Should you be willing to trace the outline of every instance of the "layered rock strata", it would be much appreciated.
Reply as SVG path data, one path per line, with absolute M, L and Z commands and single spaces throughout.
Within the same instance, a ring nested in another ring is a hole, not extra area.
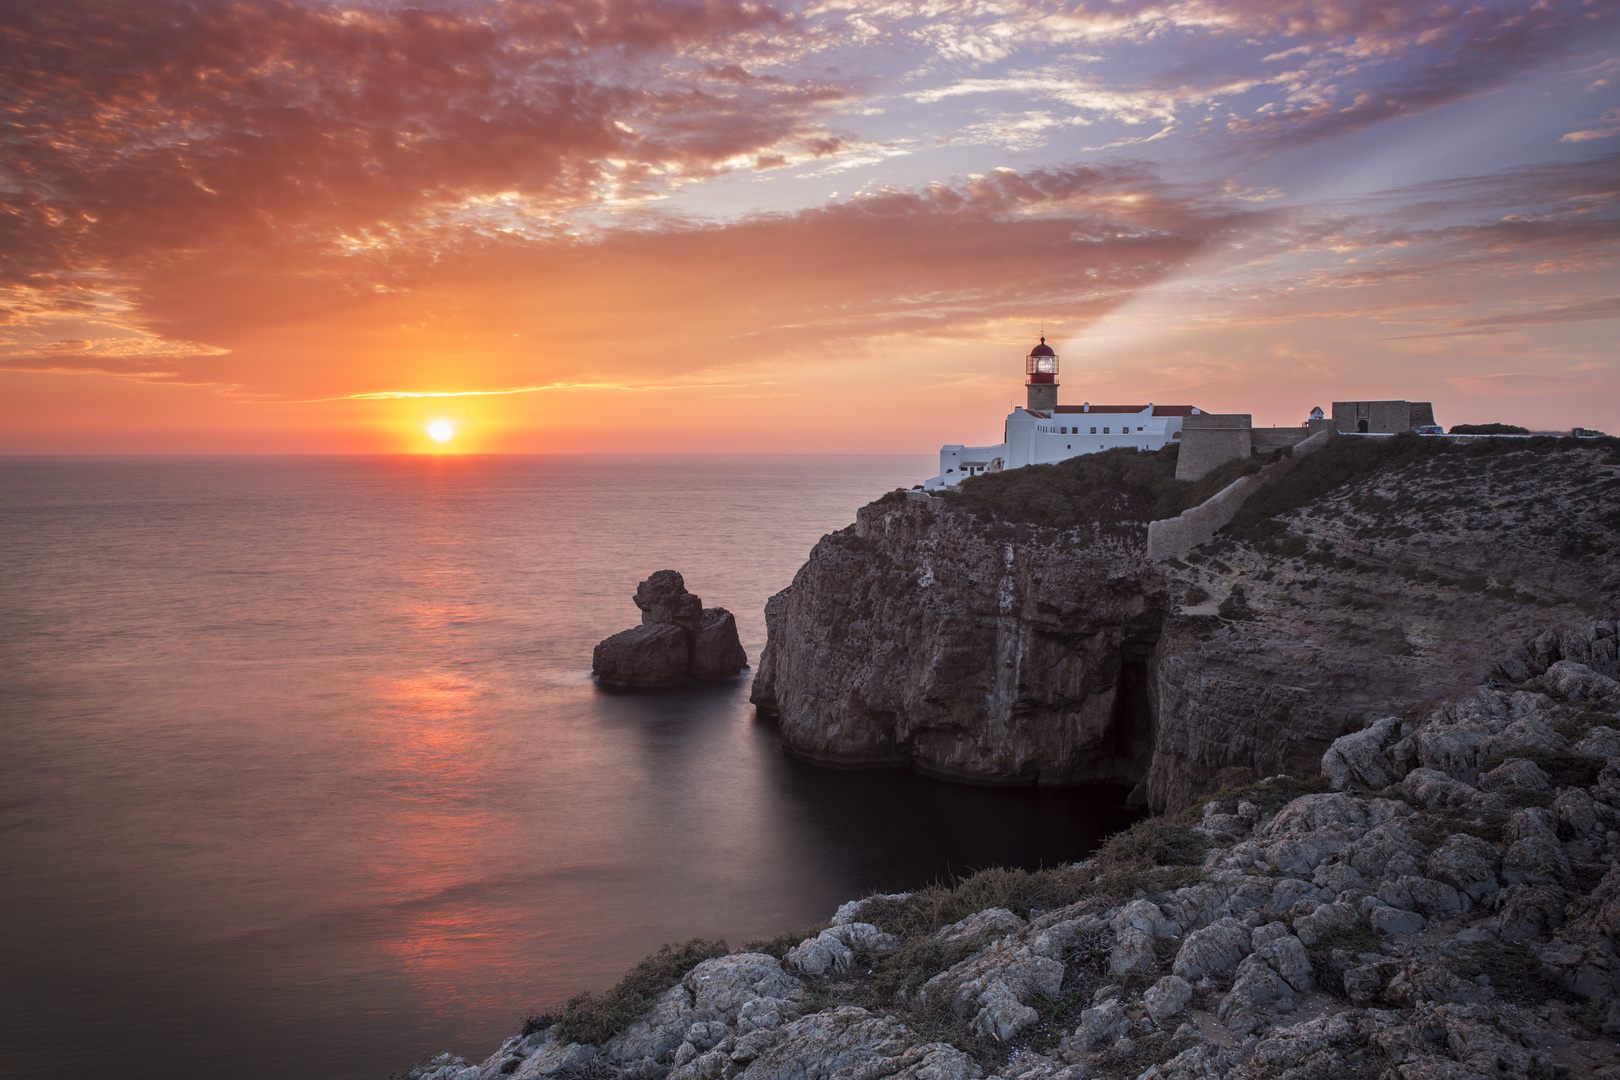
M 1052 877 L 1066 891 L 1053 911 L 1034 910 L 1012 890 L 1014 907 L 988 907 L 951 924 L 901 931 L 907 896 L 879 896 L 842 905 L 827 928 L 777 958 L 747 951 L 703 962 L 659 998 L 647 1014 L 599 1047 L 557 1041 L 555 1027 L 511 1040 L 477 1066 L 446 1055 L 410 1073 L 413 1080 L 581 1080 L 874 1080 L 888 1076 L 922 1080 L 1077 1080 L 1099 1076 L 1145 1080 L 1374 1077 L 1390 1080 L 1620 1076 L 1620 763 L 1620 683 L 1593 668 L 1616 663 L 1616 624 L 1600 623 L 1538 640 L 1502 666 L 1523 681 L 1479 686 L 1416 718 L 1387 717 L 1331 743 L 1314 786 L 1277 777 L 1218 795 L 1182 821 L 1145 824 L 1208 846 L 1200 868 L 1142 869 L 1125 885 L 1107 875 L 1107 861 L 1081 863 Z
M 1444 455 L 1349 483 L 1269 522 L 1265 535 L 1245 537 L 1230 529 L 1183 559 L 1155 561 L 1146 556 L 1147 521 L 1064 530 L 982 521 L 944 501 L 890 496 L 861 510 L 853 527 L 822 538 L 791 585 L 766 605 L 768 640 L 756 674 L 752 700 L 778 722 L 785 747 L 815 762 L 851 766 L 909 765 L 934 775 L 986 784 L 1138 783 L 1154 810 L 1174 812 L 1196 800 L 1228 765 L 1306 776 L 1331 740 L 1382 713 L 1405 711 L 1488 677 L 1496 644 L 1620 610 L 1620 470 L 1603 447 L 1536 452 Z
M 855 525 L 818 542 L 789 589 L 771 599 L 766 608 L 768 639 L 753 686 L 753 703 L 778 717 L 781 740 L 793 753 L 815 761 L 841 765 L 910 765 L 930 774 L 984 783 L 1057 784 L 1112 780 L 1136 782 L 1146 774 L 1154 739 L 1151 671 L 1160 627 L 1171 605 L 1162 576 L 1144 557 L 1142 527 L 1065 533 L 990 528 L 937 502 L 890 498 L 860 509 Z
M 593 672 L 602 682 L 631 687 L 669 687 L 691 679 L 707 681 L 733 677 L 747 666 L 747 656 L 739 641 L 734 616 L 724 608 L 704 608 L 701 599 L 686 590 L 682 576 L 673 570 L 661 570 L 641 582 L 632 599 L 642 612 L 642 624 L 609 637 L 598 644 L 593 653 Z

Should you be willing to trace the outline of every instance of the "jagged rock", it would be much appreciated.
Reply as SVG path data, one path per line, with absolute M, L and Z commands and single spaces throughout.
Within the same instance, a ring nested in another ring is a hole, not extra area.
M 1193 992 L 1191 985 L 1181 976 L 1169 975 L 1160 979 L 1143 994 L 1143 1004 L 1154 1023 L 1161 1025 L 1183 1012 L 1191 1000 Z
M 898 939 L 867 923 L 844 923 L 822 931 L 817 937 L 805 940 L 788 952 L 784 960 L 786 966 L 810 975 L 824 975 L 830 971 L 840 973 L 849 971 L 857 954 L 882 955 L 895 951 L 900 944 Z
M 1115 1039 L 1129 1028 L 1129 1017 L 1123 1005 L 1116 1000 L 1110 1000 L 1082 1011 L 1080 1023 L 1074 1034 L 1074 1038 L 1080 1049 L 1084 1050 Z
M 1302 943 L 1308 946 L 1315 944 L 1323 934 L 1332 929 L 1346 928 L 1354 924 L 1359 916 L 1356 907 L 1346 902 L 1336 901 L 1331 903 L 1319 905 L 1309 914 L 1294 919 L 1294 932 Z
M 1620 696 L 1620 683 L 1614 679 L 1594 671 L 1586 665 L 1568 660 L 1561 660 L 1551 665 L 1536 682 L 1549 695 L 1574 703 L 1606 700 Z
M 1032 935 L 1029 942 L 1030 948 L 1035 955 L 1061 961 L 1068 952 L 1082 942 L 1090 942 L 1102 947 L 1106 940 L 1111 948 L 1111 928 L 1108 921 L 1096 915 L 1087 915 L 1079 918 L 1064 920 L 1041 929 Z
M 1384 993 L 1385 1000 L 1402 1008 L 1411 1008 L 1427 1002 L 1456 1003 L 1463 1004 L 1483 1002 L 1494 996 L 1490 988 L 1462 978 L 1442 963 L 1427 962 L 1407 964 L 1390 982 Z
M 515 1080 L 537 1080 L 542 1077 L 550 1077 L 562 1072 L 576 1070 L 602 1057 L 599 1048 L 574 1043 L 560 1044 L 552 1042 L 544 1045 L 523 1061 L 519 1067 L 507 1074 Z
M 796 1003 L 786 999 L 764 996 L 746 1001 L 738 1011 L 737 1032 L 744 1034 L 754 1030 L 770 1030 L 799 1017 L 800 1009 Z
M 1206 974 L 1231 972 L 1252 950 L 1250 929 L 1229 916 L 1187 936 L 1173 962 L 1172 973 L 1194 983 Z
M 1306 993 L 1315 987 L 1313 968 L 1303 943 L 1280 921 L 1255 928 L 1252 937 L 1254 955 L 1260 956 L 1297 993 Z
M 1472 786 L 1435 769 L 1419 768 L 1408 774 L 1402 781 L 1401 790 L 1406 798 L 1429 809 L 1463 809 L 1494 810 L 1505 809 L 1507 804 L 1500 796 L 1482 792 Z
M 859 1077 L 913 1076 L 935 1076 L 940 1080 L 964 1080 L 977 1074 L 965 1053 L 940 1043 L 920 1044 L 916 1034 L 893 1018 L 878 1017 L 862 1008 L 845 1006 L 804 1017 L 777 1030 L 774 1041 L 736 1075 L 747 1080 L 828 1080 L 842 1071 L 854 1069 Z
M 1567 881 L 1572 871 L 1558 840 L 1556 816 L 1548 809 L 1538 807 L 1519 811 L 1511 816 L 1505 835 L 1511 844 L 1503 855 L 1500 873 L 1502 880 L 1510 884 L 1550 885 Z
M 1429 919 L 1450 917 L 1461 913 L 1465 908 L 1464 896 L 1451 885 L 1425 877 L 1403 875 L 1381 885 L 1377 892 L 1378 899 L 1389 906 L 1419 913 Z
M 1514 758 L 1506 761 L 1495 769 L 1479 775 L 1479 787 L 1482 791 L 1499 793 L 1516 800 L 1542 795 L 1550 790 L 1550 783 L 1544 771 L 1530 759 Z
M 948 943 L 966 939 L 970 937 L 998 937 L 1022 929 L 1025 925 L 1024 920 L 1005 908 L 991 908 L 976 913 L 937 931 L 935 935 L 940 941 Z
M 1253 953 L 1239 965 L 1231 990 L 1221 999 L 1216 1015 L 1232 1034 L 1241 1037 L 1254 1031 L 1262 1023 L 1256 1011 L 1258 1007 L 1293 995 L 1293 990 L 1259 953 Z
M 1109 954 L 1109 972 L 1117 978 L 1136 973 L 1152 973 L 1159 968 L 1154 946 L 1154 938 L 1151 933 L 1128 927 L 1124 930 L 1116 932 L 1115 943 Z
M 841 904 L 830 921 L 835 925 L 841 925 L 849 923 L 867 921 L 866 910 L 869 906 L 888 901 L 902 901 L 909 897 L 910 893 L 897 893 L 893 894 L 880 894 Z
M 1127 930 L 1135 930 L 1143 932 L 1154 938 L 1178 936 L 1180 928 L 1169 923 L 1158 906 L 1145 899 L 1138 899 L 1126 904 L 1109 922 L 1116 933 L 1123 933 Z
M 1572 752 L 1578 755 L 1606 761 L 1620 756 L 1620 731 L 1607 726 L 1597 726 L 1592 729 L 1571 748 Z
M 658 1059 L 679 1047 L 695 1024 L 714 1020 L 728 1026 L 736 1024 L 741 1010 L 748 1002 L 758 998 L 786 999 L 803 984 L 784 970 L 774 958 L 762 954 L 738 953 L 701 962 L 682 981 L 659 997 L 650 1012 L 609 1041 L 604 1048 L 611 1061 L 634 1062 L 646 1057 Z
M 1360 1063 L 1365 1060 L 1366 1039 L 1348 1016 L 1328 1016 L 1277 1029 L 1256 1044 L 1253 1059 L 1260 1075 L 1298 1080 L 1328 1080 L 1335 1077 L 1365 1075 L 1368 1071 Z
M 1496 897 L 1497 914 L 1489 923 L 1503 942 L 1516 943 L 1532 939 L 1548 929 L 1555 928 L 1563 922 L 1568 903 L 1568 896 L 1561 890 L 1543 885 L 1518 884 L 1509 887 Z
M 1366 729 L 1334 740 L 1322 759 L 1322 773 L 1330 778 L 1335 789 L 1340 791 L 1352 786 L 1375 790 L 1381 789 L 1401 779 L 1404 773 L 1391 759 L 1389 748 L 1402 737 L 1402 726 L 1398 717 L 1388 717 L 1376 721 Z
M 1481 901 L 1500 887 L 1496 872 L 1501 859 L 1496 848 L 1484 840 L 1468 834 L 1459 833 L 1453 835 L 1430 855 L 1428 861 L 1428 876 L 1450 885 L 1476 902 Z
M 642 615 L 642 624 L 604 639 L 593 651 L 593 673 L 603 682 L 630 687 L 662 687 L 675 685 L 688 679 L 715 680 L 732 677 L 747 666 L 747 657 L 739 641 L 734 617 L 723 608 L 703 608 L 701 599 L 686 590 L 682 576 L 673 570 L 660 570 L 641 582 L 633 598 Z
M 1375 897 L 1367 897 L 1361 904 L 1361 914 L 1376 931 L 1392 936 L 1416 933 L 1425 927 L 1425 918 L 1417 912 L 1391 907 Z
M 918 1005 L 944 1003 L 956 1016 L 973 1017 L 982 1028 L 1012 1015 L 1006 1007 L 1009 1000 L 1025 1006 L 1037 996 L 1056 996 L 1062 983 L 1064 968 L 1061 962 L 1036 955 L 1025 945 L 1008 938 L 989 946 L 927 981 L 915 994 Z
M 1404 822 L 1392 821 L 1375 826 L 1349 845 L 1341 854 L 1351 868 L 1366 879 L 1373 881 L 1403 874 L 1421 875 L 1425 848 L 1411 836 Z
M 1378 1000 L 1383 996 L 1386 987 L 1401 968 L 1401 963 L 1393 960 L 1381 960 L 1347 969 L 1342 980 L 1347 997 L 1355 1004 L 1366 1005 Z

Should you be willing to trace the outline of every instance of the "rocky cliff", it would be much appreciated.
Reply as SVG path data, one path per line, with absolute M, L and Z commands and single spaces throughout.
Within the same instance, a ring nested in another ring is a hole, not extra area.
M 936 775 L 988 783 L 1067 784 L 1084 781 L 1137 780 L 1145 775 L 1153 745 L 1153 654 L 1169 604 L 1162 577 L 1144 560 L 1142 528 L 1135 523 L 1085 532 L 989 527 L 936 501 L 890 497 L 859 510 L 855 526 L 822 539 L 789 588 L 766 606 L 768 637 L 752 700 L 779 717 L 781 738 L 795 753 L 820 762 L 850 765 L 910 765 Z
M 1550 440 L 1463 445 L 1403 438 L 1397 441 L 1338 440 L 1250 499 L 1238 521 L 1183 560 L 1149 561 L 1144 543 L 1154 504 L 1122 490 L 1111 513 L 1078 514 L 1029 501 L 1035 469 L 969 481 L 983 490 L 943 501 L 894 493 L 859 511 L 854 526 L 823 538 L 791 585 L 767 605 L 768 640 L 756 676 L 752 700 L 778 721 L 784 746 L 813 761 L 854 766 L 908 765 L 936 775 L 988 784 L 1138 783 L 1156 811 L 1176 811 L 1210 789 L 1222 767 L 1307 775 L 1330 741 L 1383 713 L 1407 710 L 1486 678 L 1498 644 L 1615 611 L 1620 591 L 1620 458 L 1611 445 Z M 1018 500 L 995 501 L 996 484 L 1022 484 Z
M 1157 1080 L 1575 1078 L 1620 1076 L 1620 752 L 1620 690 L 1616 624 L 1603 621 L 1538 639 L 1500 668 L 1523 679 L 1512 686 L 1483 684 L 1414 717 L 1388 716 L 1331 743 L 1310 783 L 1279 777 L 1227 787 L 1177 820 L 1149 819 L 1114 837 L 1089 861 L 1035 873 L 987 870 L 954 886 L 848 902 L 824 925 L 730 953 L 721 942 L 697 942 L 650 957 L 609 993 L 574 998 L 559 1012 L 535 1017 L 479 1066 L 446 1054 L 410 1072 L 412 1080 L 900 1080 Z

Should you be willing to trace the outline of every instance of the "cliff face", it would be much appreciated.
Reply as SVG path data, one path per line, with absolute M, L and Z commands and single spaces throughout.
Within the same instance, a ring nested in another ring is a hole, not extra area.
M 826 764 L 911 765 L 927 773 L 982 783 L 1053 784 L 1143 778 L 1152 755 L 1155 646 L 1168 607 L 1162 576 L 1143 559 L 1143 529 L 1133 526 L 1084 533 L 988 527 L 938 504 L 892 498 L 862 508 L 853 527 L 822 539 L 788 588 L 767 605 L 768 642 L 754 683 L 753 701 L 779 717 L 781 737 L 792 752 Z
M 1062 784 L 1104 780 L 1143 781 L 1153 809 L 1173 812 L 1195 800 L 1227 765 L 1309 776 L 1332 740 L 1379 716 L 1440 699 L 1488 678 L 1501 640 L 1529 640 L 1544 629 L 1615 614 L 1620 593 L 1620 473 L 1605 447 L 1514 453 L 1444 453 L 1354 479 L 1296 507 L 1229 530 L 1182 561 L 1151 563 L 1145 556 L 1146 521 L 1067 530 L 984 521 L 944 503 L 891 497 L 862 509 L 853 527 L 822 539 L 793 583 L 766 607 L 769 638 L 754 685 L 754 703 L 778 716 L 784 745 L 810 760 L 852 766 L 909 764 L 928 773 L 979 783 Z
M 1220 768 L 1245 764 L 1261 775 L 1310 775 L 1329 742 L 1375 716 L 1402 713 L 1462 691 L 1490 677 L 1502 641 L 1530 640 L 1546 628 L 1571 625 L 1597 614 L 1613 618 L 1620 595 L 1620 468 L 1605 463 L 1610 453 L 1595 448 L 1560 452 L 1441 456 L 1376 473 L 1195 551 L 1184 566 L 1167 564 L 1168 587 L 1181 605 L 1164 624 L 1158 680 L 1160 713 L 1149 799 L 1155 808 L 1177 810 L 1213 787 Z

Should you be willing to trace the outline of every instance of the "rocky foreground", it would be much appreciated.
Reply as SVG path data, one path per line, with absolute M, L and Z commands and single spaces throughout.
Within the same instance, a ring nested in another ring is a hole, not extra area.
M 1542 633 L 1524 652 L 1499 664 L 1496 679 L 1423 714 L 1385 718 L 1331 743 L 1316 781 L 1229 779 L 1221 791 L 1174 819 L 1148 819 L 1114 838 L 1090 861 L 1034 874 L 989 870 L 951 888 L 851 901 L 817 932 L 731 954 L 707 942 L 649 959 L 609 995 L 575 998 L 559 1014 L 537 1017 L 479 1066 L 445 1055 L 410 1072 L 411 1080 L 838 1080 L 1006 1078 L 1010 1080 L 1292 1078 L 1620 1077 L 1620 693 L 1617 624 L 1603 621 L 1575 631 Z

